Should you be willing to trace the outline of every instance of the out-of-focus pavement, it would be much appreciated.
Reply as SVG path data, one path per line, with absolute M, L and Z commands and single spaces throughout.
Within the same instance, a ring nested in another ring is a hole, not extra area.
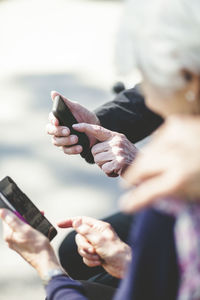
M 121 192 L 117 179 L 109 179 L 95 166 L 86 164 L 80 157 L 68 157 L 52 145 L 49 137 L 45 132 L 48 115 L 51 109 L 50 90 L 56 90 L 92 109 L 105 102 L 111 100 L 113 96 L 110 91 L 113 84 L 117 79 L 113 63 L 115 37 L 123 4 L 119 1 L 33 0 L 6 0 L 0 2 L 0 34 L 1 38 L 0 55 L 0 179 L 7 175 L 12 177 L 22 189 L 53 223 L 68 216 L 83 215 L 88 215 L 96 217 L 103 217 L 117 210 L 117 200 Z M 44 290 L 34 270 L 30 267 L 16 254 L 9 250 L 0 237 L 0 299 L 17 300 L 27 300 L 44 299 Z M 58 235 L 52 243 L 56 250 L 66 231 L 60 229 Z

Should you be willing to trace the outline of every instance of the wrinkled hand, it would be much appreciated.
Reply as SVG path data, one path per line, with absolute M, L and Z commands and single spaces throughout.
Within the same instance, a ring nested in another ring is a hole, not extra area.
M 9 247 L 21 255 L 23 259 L 27 261 L 37 271 L 41 277 L 50 269 L 57 268 L 61 268 L 58 262 L 54 252 L 48 240 L 44 235 L 37 231 L 27 224 L 22 221 L 10 211 L 6 209 L 0 209 L 0 217 L 3 222 L 3 232 L 4 238 Z
M 59 127 L 59 122 L 55 117 L 52 112 L 49 115 L 49 122 L 46 127 L 46 130 L 49 135 L 52 135 L 52 142 L 55 146 L 62 147 L 64 153 L 69 154 L 80 154 L 83 150 L 81 145 L 75 145 L 78 141 L 78 137 L 75 135 L 70 135 L 70 131 L 68 127 L 60 126 Z M 96 115 L 78 103 L 69 100 L 63 96 L 56 92 L 52 92 L 51 95 L 52 100 L 54 100 L 57 95 L 60 95 L 74 116 L 78 122 L 84 122 L 92 124 L 99 124 L 99 121 Z M 91 135 L 88 135 L 90 143 L 90 147 L 92 147 L 97 141 L 95 137 Z
M 169 196 L 176 196 L 188 199 L 200 198 L 200 121 L 199 117 L 174 116 L 169 118 L 156 134 L 150 144 L 143 148 L 143 153 L 140 153 L 136 159 L 134 165 L 131 166 L 124 175 L 125 180 L 127 180 L 128 184 L 138 186 L 125 195 L 121 200 L 121 205 L 123 210 L 129 212 L 133 212 L 144 207 L 152 204 L 158 197 Z
M 79 253 L 83 258 L 84 263 L 90 267 L 101 265 L 105 270 L 113 276 L 119 278 L 123 278 L 126 271 L 127 266 L 131 259 L 131 250 L 129 246 L 123 242 L 122 242 L 109 223 L 101 221 L 88 217 L 74 217 L 58 223 L 58 227 L 65 228 L 73 227 L 77 232 L 76 241 L 78 248 Z
M 117 132 L 111 131 L 101 126 L 88 124 L 84 123 L 74 124 L 73 128 L 78 131 L 86 133 L 88 135 L 94 136 L 99 142 L 94 145 L 91 150 L 94 158 L 95 163 L 100 167 L 105 174 L 111 177 L 115 177 L 123 174 L 126 168 L 131 164 L 135 157 L 138 151 L 136 147 L 126 138 L 126 136 Z

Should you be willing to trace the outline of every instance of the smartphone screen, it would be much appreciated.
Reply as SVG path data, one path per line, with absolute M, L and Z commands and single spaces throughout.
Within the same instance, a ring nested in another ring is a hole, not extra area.
M 20 189 L 17 185 L 11 178 L 7 176 L 2 180 L 0 182 L 0 208 L 7 208 L 13 211 L 17 216 L 28 224 L 42 233 L 51 240 L 54 238 L 57 233 L 57 231 L 53 226 L 39 210 L 33 203 Z

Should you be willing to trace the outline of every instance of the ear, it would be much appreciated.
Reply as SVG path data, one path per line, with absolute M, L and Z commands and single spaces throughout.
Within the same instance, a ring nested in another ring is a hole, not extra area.
M 186 70 L 183 70 L 183 75 L 185 79 L 186 83 L 185 88 L 185 94 L 186 98 L 189 102 L 193 102 L 194 112 L 196 114 L 200 114 L 200 75 L 190 72 Z
M 195 98 L 195 100 L 199 102 L 200 104 L 200 76 L 196 74 L 186 70 L 183 70 L 182 73 L 184 78 L 186 82 L 186 89 L 194 94 Z

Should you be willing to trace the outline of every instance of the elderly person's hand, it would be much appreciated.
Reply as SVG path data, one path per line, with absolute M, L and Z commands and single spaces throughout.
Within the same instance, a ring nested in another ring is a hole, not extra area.
M 75 135 L 71 135 L 70 132 L 69 128 L 64 126 L 59 126 L 59 121 L 55 117 L 52 112 L 49 115 L 49 122 L 46 127 L 46 130 L 48 134 L 52 136 L 52 142 L 55 146 L 62 147 L 64 153 L 69 154 L 79 154 L 83 151 L 82 146 L 77 144 L 78 142 L 78 137 Z M 63 95 L 62 98 L 74 116 L 78 122 L 84 122 L 92 124 L 100 124 L 100 123 L 96 115 L 91 111 L 90 111 L 83 106 L 76 102 L 71 101 L 66 98 Z M 90 143 L 90 147 L 92 147 L 97 141 L 97 139 L 92 135 L 88 135 Z M 52 100 L 54 101 L 55 97 L 60 94 L 56 92 L 52 92 L 51 95 Z
M 58 226 L 62 228 L 68 228 L 73 227 L 77 232 L 76 241 L 78 248 L 79 253 L 83 258 L 84 263 L 90 267 L 98 266 L 100 265 L 109 273 L 113 276 L 119 278 L 123 278 L 128 264 L 131 260 L 131 250 L 129 246 L 123 242 L 122 242 L 109 223 L 101 221 L 88 217 L 74 217 L 58 223 Z
M 126 168 L 131 164 L 135 157 L 138 151 L 136 147 L 126 138 L 126 136 L 120 133 L 108 130 L 101 126 L 83 123 L 75 124 L 74 123 L 73 128 L 78 131 L 86 133 L 87 135 L 92 136 L 98 140 L 99 142 L 94 145 L 91 150 L 94 158 L 95 163 L 100 167 L 105 174 L 111 177 L 115 177 L 123 174 Z
M 153 203 L 158 197 L 169 196 L 178 196 L 190 199 L 200 198 L 200 121 L 200 117 L 173 116 L 168 119 L 155 136 L 150 144 L 143 148 L 143 153 L 140 153 L 134 163 L 123 176 L 129 185 L 135 185 L 136 187 L 124 196 L 122 198 L 121 205 L 123 210 L 129 212 L 135 211 Z
M 42 234 L 31 227 L 22 221 L 10 211 L 6 209 L 0 209 L 0 217 L 3 222 L 3 230 L 4 238 L 10 248 L 14 250 L 21 255 L 23 259 L 27 261 L 33 268 L 35 268 L 41 278 L 51 269 L 62 269 L 51 246 L 48 239 Z

